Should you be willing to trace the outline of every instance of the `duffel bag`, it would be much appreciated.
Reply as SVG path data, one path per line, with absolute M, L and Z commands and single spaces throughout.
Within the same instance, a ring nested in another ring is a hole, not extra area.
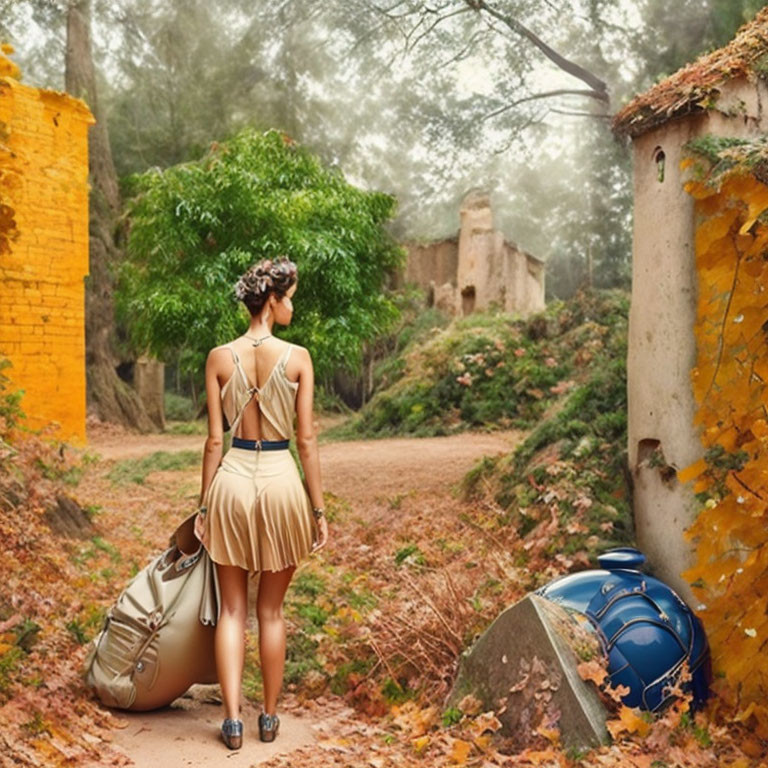
M 132 578 L 108 612 L 101 630 L 93 640 L 84 664 L 83 678 L 104 704 L 111 707 L 140 711 L 166 706 L 195 683 L 214 683 L 218 681 L 215 665 L 214 644 L 215 625 L 219 617 L 220 595 L 215 566 L 208 553 L 194 534 L 195 513 L 181 523 L 170 538 L 169 547 Z

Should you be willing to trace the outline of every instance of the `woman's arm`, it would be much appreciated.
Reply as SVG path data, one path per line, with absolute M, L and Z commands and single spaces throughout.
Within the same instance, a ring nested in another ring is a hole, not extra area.
M 201 491 L 199 504 L 202 505 L 213 477 L 222 459 L 223 441 L 223 429 L 220 387 L 217 376 L 219 349 L 212 349 L 208 355 L 206 363 L 205 376 L 208 422 L 208 436 L 205 443 L 202 466 L 202 474 Z
M 304 347 L 296 347 L 296 355 L 299 366 L 298 389 L 296 399 L 296 411 L 297 419 L 296 442 L 299 456 L 304 473 L 307 489 L 313 508 L 320 508 L 324 507 L 317 441 L 314 424 L 313 404 L 314 388 L 314 374 L 311 356 Z M 317 521 L 320 535 L 316 550 L 325 545 L 328 536 L 327 523 L 324 515 Z

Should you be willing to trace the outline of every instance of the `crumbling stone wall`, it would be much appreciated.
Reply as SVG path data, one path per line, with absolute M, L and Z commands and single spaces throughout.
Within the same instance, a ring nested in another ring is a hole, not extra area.
M 87 131 L 94 118 L 83 102 L 63 93 L 29 87 L 18 82 L 19 70 L 4 55 L 0 55 L 0 340 L 0 351 L 13 365 L 6 371 L 14 387 L 26 390 L 22 403 L 29 427 L 38 428 L 54 420 L 61 426 L 57 437 L 83 443 L 85 439 L 86 383 L 85 374 L 84 277 L 88 272 L 88 188 Z
M 450 314 L 464 315 L 496 305 L 500 310 L 527 314 L 544 308 L 544 263 L 505 239 L 503 233 L 494 229 L 491 205 L 488 195 L 481 192 L 471 192 L 465 197 L 460 210 L 460 229 L 457 237 L 428 244 L 409 244 L 404 281 L 416 283 L 428 291 L 430 303 Z
M 456 237 L 425 244 L 415 243 L 408 245 L 408 256 L 403 277 L 404 281 L 427 287 L 432 283 L 436 285 L 455 281 L 457 273 L 459 252 L 458 239 Z

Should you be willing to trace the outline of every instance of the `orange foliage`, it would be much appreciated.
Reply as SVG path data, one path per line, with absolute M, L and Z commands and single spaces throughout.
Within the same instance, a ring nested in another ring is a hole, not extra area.
M 614 739 L 624 732 L 632 733 L 636 733 L 642 736 L 646 735 L 650 728 L 650 723 L 644 718 L 638 709 L 622 706 L 620 709 L 618 719 L 607 721 L 607 726 L 611 734 Z
M 690 375 L 698 408 L 695 418 L 705 450 L 705 459 L 679 471 L 680 482 L 695 480 L 694 491 L 705 496 L 703 508 L 687 533 L 696 546 L 697 564 L 684 574 L 701 600 L 701 613 L 712 648 L 716 691 L 727 705 L 736 708 L 738 720 L 749 719 L 760 738 L 768 738 L 768 655 L 764 652 L 768 639 L 768 473 L 768 358 L 766 312 L 768 305 L 768 227 L 759 217 L 768 207 L 768 188 L 748 173 L 734 172 L 716 188 L 698 180 L 685 186 L 694 199 L 697 218 L 695 248 L 699 290 L 696 317 L 697 362 Z

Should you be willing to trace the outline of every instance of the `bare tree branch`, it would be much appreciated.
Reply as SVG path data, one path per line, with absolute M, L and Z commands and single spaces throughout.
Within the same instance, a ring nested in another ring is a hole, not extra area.
M 524 123 L 517 127 L 515 131 L 508 141 L 502 147 L 492 150 L 492 154 L 497 155 L 506 153 L 515 143 L 520 140 L 520 134 L 533 124 L 541 124 L 546 116 L 549 110 L 544 110 L 543 113 L 531 115 Z
M 351 52 L 356 51 L 359 46 L 371 38 L 383 27 L 388 23 L 385 21 L 381 21 L 381 23 L 377 25 L 373 25 L 366 33 L 357 38 L 357 39 L 349 50 Z
M 423 7 L 422 11 L 431 14 L 436 15 L 442 13 L 444 10 L 446 8 L 453 4 L 453 0 L 447 0 L 441 4 L 432 7 L 426 6 Z
M 551 61 L 559 68 L 587 84 L 591 88 L 595 98 L 605 102 L 609 101 L 606 83 L 592 73 L 561 55 L 515 18 L 502 13 L 489 5 L 485 0 L 463 0 L 469 7 L 480 12 L 484 11 L 506 25 L 512 32 L 525 38 L 534 45 Z
M 485 120 L 492 118 L 521 104 L 532 101 L 564 95 L 574 95 L 585 96 L 602 101 L 602 97 L 593 90 L 583 89 L 556 89 L 550 91 L 542 92 L 526 96 L 509 103 L 485 115 L 480 119 Z
M 409 5 L 407 0 L 395 0 L 385 7 L 368 0 L 365 5 L 397 23 L 408 17 L 418 16 L 418 20 L 406 31 L 401 30 L 405 40 L 406 52 L 411 51 L 442 22 L 466 11 L 477 11 L 481 17 L 488 16 L 500 22 L 516 35 L 521 36 L 537 48 L 561 70 L 585 83 L 591 89 L 588 91 L 569 91 L 608 103 L 609 99 L 607 84 L 593 73 L 562 55 L 554 49 L 516 18 L 501 11 L 491 5 L 485 0 L 463 0 L 464 7 L 460 9 L 448 10 L 455 3 L 449 0 L 415 8 Z M 550 95 L 562 95 L 566 91 L 552 91 Z M 460 55 L 448 59 L 449 63 L 459 59 Z M 513 102 L 508 108 L 523 102 Z M 490 28 L 499 32 L 491 23 Z M 432 15 L 435 19 L 429 20 Z
M 473 11 L 468 6 L 440 16 L 412 41 L 409 47 L 411 50 L 427 35 L 437 26 L 442 22 L 457 15 Z
M 487 34 L 487 30 L 478 30 L 471 35 L 466 44 L 457 53 L 442 61 L 438 62 L 437 68 L 440 69 L 448 65 L 465 59 L 475 44 Z
M 564 115 L 575 116 L 582 116 L 603 119 L 611 119 L 612 115 L 608 113 L 594 113 L 581 111 L 564 110 L 552 107 L 548 110 L 551 112 Z
M 375 3 L 365 3 L 371 8 L 391 19 L 404 17 L 413 13 L 411 9 L 402 14 L 394 15 L 394 11 L 403 5 L 408 5 L 407 0 L 399 0 L 388 8 L 383 8 Z

